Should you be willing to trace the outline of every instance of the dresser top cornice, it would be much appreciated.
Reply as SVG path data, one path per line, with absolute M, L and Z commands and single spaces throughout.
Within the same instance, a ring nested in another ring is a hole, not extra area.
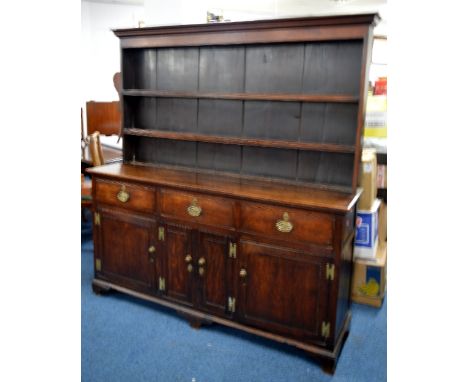
M 184 33 L 217 32 L 226 32 L 240 30 L 256 30 L 276 28 L 310 27 L 333 26 L 360 24 L 369 25 L 376 25 L 381 19 L 378 13 L 368 13 L 364 14 L 338 15 L 288 18 L 284 18 L 260 20 L 218 23 L 189 24 L 181 25 L 165 25 L 140 28 L 135 28 L 117 29 L 113 30 L 116 36 L 121 37 L 148 36 L 162 34 Z
M 208 174 L 184 170 L 141 165 L 116 163 L 108 165 L 91 168 L 86 171 L 93 175 L 123 181 L 133 181 L 150 185 L 165 186 L 193 191 L 251 200 L 261 202 L 265 202 L 293 207 L 319 210 L 343 214 L 349 211 L 355 204 L 362 190 L 358 190 L 355 194 L 326 190 L 308 186 L 290 185 L 264 180 L 244 179 L 232 176 L 213 174 Z

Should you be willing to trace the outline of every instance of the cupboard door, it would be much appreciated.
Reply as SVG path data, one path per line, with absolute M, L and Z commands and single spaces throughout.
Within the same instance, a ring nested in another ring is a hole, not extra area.
M 200 231 L 198 237 L 199 242 L 197 246 L 197 275 L 199 287 L 199 304 L 200 308 L 218 315 L 226 315 L 227 311 L 226 306 L 228 297 L 230 274 L 229 269 L 229 247 L 230 241 L 228 237 Z
M 163 270 L 162 275 L 158 277 L 159 289 L 167 298 L 192 306 L 193 304 L 193 275 L 195 268 L 194 256 L 192 252 L 191 238 L 193 233 L 189 228 L 171 223 L 166 223 L 165 228 L 164 248 L 162 255 L 162 266 Z M 161 279 L 163 279 L 163 283 L 161 286 Z
M 154 286 L 154 259 L 155 245 L 153 232 L 156 222 L 150 218 L 123 212 L 100 210 L 99 215 L 100 220 L 99 225 L 95 226 L 97 230 L 97 245 L 98 249 L 96 256 L 95 263 L 96 275 L 131 287 L 150 288 Z
M 325 318 L 327 305 L 328 287 L 325 270 L 326 264 L 323 258 L 314 256 L 295 250 L 247 241 L 241 241 L 240 246 L 239 266 L 237 272 L 240 302 L 239 310 L 240 318 L 249 324 L 281 334 L 304 339 L 314 339 L 321 336 L 321 328 Z

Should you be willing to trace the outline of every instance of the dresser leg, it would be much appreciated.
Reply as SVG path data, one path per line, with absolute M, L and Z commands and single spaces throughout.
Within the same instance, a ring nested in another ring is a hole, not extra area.
M 102 284 L 96 284 L 94 281 L 92 284 L 92 289 L 95 294 L 100 295 L 104 295 L 109 294 L 112 290 L 110 287 L 101 285 Z
M 207 326 L 212 324 L 212 321 L 198 317 L 193 316 L 184 312 L 178 311 L 176 312 L 182 317 L 187 320 L 191 327 L 195 329 L 199 329 L 203 326 Z
M 323 359 L 322 362 L 322 370 L 326 373 L 332 375 L 335 373 L 335 372 L 337 361 L 336 359 Z

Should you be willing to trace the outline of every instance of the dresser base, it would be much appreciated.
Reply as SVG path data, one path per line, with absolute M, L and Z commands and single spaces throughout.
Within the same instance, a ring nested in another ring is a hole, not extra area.
M 113 290 L 164 306 L 174 309 L 178 314 L 187 319 L 191 327 L 197 329 L 204 325 L 216 323 L 236 329 L 265 338 L 297 347 L 305 351 L 312 357 L 321 361 L 323 371 L 329 374 L 333 374 L 335 370 L 337 361 L 349 333 L 351 318 L 351 311 L 347 313 L 346 319 L 333 351 L 317 346 L 255 328 L 233 321 L 208 314 L 170 302 L 160 298 L 137 292 L 133 290 L 105 281 L 94 278 L 92 284 L 93 292 L 97 294 L 107 294 Z

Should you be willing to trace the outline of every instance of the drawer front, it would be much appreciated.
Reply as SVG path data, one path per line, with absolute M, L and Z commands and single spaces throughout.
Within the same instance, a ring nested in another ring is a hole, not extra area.
M 225 227 L 230 228 L 234 228 L 234 201 L 219 197 L 209 196 L 202 194 L 182 192 L 165 189 L 161 189 L 161 213 L 163 216 L 172 217 L 196 223 Z
M 155 209 L 155 190 L 151 187 L 142 186 L 124 182 L 116 182 L 104 180 L 96 180 L 95 187 L 96 188 L 95 195 L 96 201 L 99 202 L 146 212 L 153 212 Z
M 332 245 L 334 221 L 334 216 L 324 213 L 307 211 L 285 207 L 279 207 L 256 203 L 243 203 L 241 207 L 241 229 L 246 232 L 257 233 L 267 235 L 278 239 L 299 241 L 322 245 Z

